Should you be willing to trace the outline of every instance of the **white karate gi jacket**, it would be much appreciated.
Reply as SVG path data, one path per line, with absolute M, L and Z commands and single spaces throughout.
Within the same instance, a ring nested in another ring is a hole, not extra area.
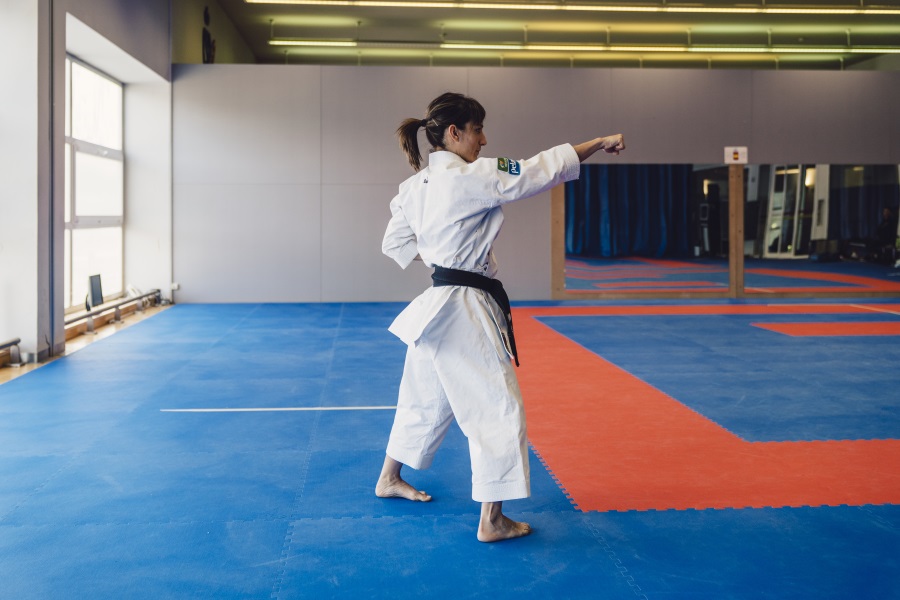
M 387 449 L 389 457 L 417 469 L 429 467 L 454 417 L 468 440 L 472 469 L 472 499 L 478 502 L 496 502 L 530 496 L 529 462 L 524 407 L 510 356 L 506 322 L 495 301 L 485 291 L 461 286 L 430 287 L 402 311 L 389 329 L 409 345 L 398 397 L 398 406 Z M 503 223 L 502 204 L 534 195 L 578 176 L 581 164 L 572 146 L 564 144 L 524 161 L 484 158 L 468 163 L 454 153 L 443 151 L 431 153 L 428 167 L 406 180 L 391 203 L 392 216 L 383 241 L 383 251 L 405 269 L 418 254 L 427 266 L 461 269 L 492 277 L 498 272 L 491 249 Z
M 493 278 L 498 273 L 492 247 L 504 221 L 501 205 L 538 194 L 579 176 L 580 162 L 573 146 L 566 144 L 545 151 L 527 160 L 516 161 L 503 158 L 479 158 L 470 163 L 448 150 L 430 153 L 428 166 L 402 183 L 390 206 L 392 215 L 383 240 L 382 251 L 405 269 L 418 255 L 428 267 L 439 266 L 470 271 Z M 389 330 L 409 345 L 416 344 L 424 331 L 454 294 L 455 286 L 430 287 L 413 301 L 395 320 Z M 494 321 L 502 330 L 506 327 L 503 318 L 494 315 Z

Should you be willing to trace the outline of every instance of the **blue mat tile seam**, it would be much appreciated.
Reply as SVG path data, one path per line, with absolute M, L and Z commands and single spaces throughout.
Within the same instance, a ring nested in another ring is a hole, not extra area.
M 260 515 L 249 518 L 231 518 L 222 520 L 216 519 L 179 519 L 155 520 L 105 521 L 68 522 L 62 525 L 54 523 L 6 523 L 0 522 L 0 530 L 5 529 L 13 530 L 20 529 L 31 529 L 38 528 L 51 529 L 63 527 L 75 529 L 80 528 L 105 527 L 157 526 L 162 527 L 173 525 L 181 526 L 206 524 L 211 525 L 245 524 L 264 523 L 282 523 L 289 524 L 296 520 L 283 517 L 274 517 L 266 515 Z M 309 518 L 308 521 L 325 520 L 324 518 Z
M 24 494 L 21 499 L 0 516 L 0 526 L 10 526 L 6 521 L 12 516 L 30 499 L 37 495 L 53 481 L 73 465 L 77 457 L 73 457 L 47 477 L 37 486 L 30 491 Z
M 278 573 L 273 582 L 270 598 L 276 600 L 280 595 L 287 569 L 287 564 L 295 530 L 295 525 L 303 496 L 309 472 L 310 463 L 312 459 L 314 445 L 322 412 L 316 412 L 314 421 L 305 452 L 305 459 L 299 471 L 300 484 L 295 496 L 291 510 L 290 521 L 283 541 L 280 560 L 280 567 Z
M 590 519 L 586 519 L 587 526 L 593 537 L 606 553 L 618 572 L 625 580 L 638 599 L 649 600 L 628 570 L 609 543 L 602 534 L 596 524 Z
M 529 446 L 537 459 L 560 490 L 567 499 L 572 507 L 579 511 L 580 509 L 575 502 L 572 496 L 551 468 L 542 455 L 534 445 L 529 442 Z

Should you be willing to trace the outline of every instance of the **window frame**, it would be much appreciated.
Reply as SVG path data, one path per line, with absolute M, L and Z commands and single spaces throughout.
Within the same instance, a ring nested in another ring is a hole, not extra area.
M 125 270 L 125 225 L 126 218 L 125 175 L 126 162 L 124 149 L 125 143 L 125 105 L 124 100 L 125 84 L 67 52 L 65 65 L 66 73 L 64 145 L 66 188 L 64 214 L 68 216 L 64 220 L 64 229 L 66 233 L 63 240 L 65 261 L 65 314 L 77 312 L 83 309 L 83 303 L 73 297 L 73 268 L 75 260 L 73 249 L 74 230 L 85 229 L 117 228 L 121 230 L 122 245 L 119 249 L 121 270 L 119 274 L 123 288 L 104 295 L 106 299 L 111 300 L 123 297 L 126 293 Z M 121 126 L 123 151 L 72 137 L 73 108 L 72 79 L 72 69 L 75 64 L 117 85 L 121 90 L 122 95 Z M 77 157 L 79 153 L 122 162 L 122 215 L 77 216 L 76 201 Z

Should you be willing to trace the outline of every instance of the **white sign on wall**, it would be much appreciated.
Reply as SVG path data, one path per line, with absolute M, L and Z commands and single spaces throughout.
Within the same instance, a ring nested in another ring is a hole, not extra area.
M 724 164 L 747 164 L 748 160 L 748 147 L 724 147 Z

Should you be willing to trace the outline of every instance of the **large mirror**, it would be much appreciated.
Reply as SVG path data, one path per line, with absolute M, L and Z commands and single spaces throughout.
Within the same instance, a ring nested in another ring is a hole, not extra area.
M 737 295 L 804 296 L 900 294 L 900 256 L 897 215 L 900 204 L 900 165 L 833 165 L 819 164 L 741 165 L 740 204 L 731 203 L 733 164 L 668 165 L 584 165 L 580 179 L 569 183 L 554 197 L 554 205 L 562 204 L 562 231 L 555 232 L 556 245 L 564 244 L 565 252 L 554 266 L 563 275 L 555 274 L 554 289 L 565 297 L 686 297 L 727 296 L 735 273 L 734 261 L 728 263 L 733 237 L 741 237 L 735 250 L 742 257 L 740 276 L 743 285 Z M 735 205 L 743 208 L 742 219 L 735 219 Z

